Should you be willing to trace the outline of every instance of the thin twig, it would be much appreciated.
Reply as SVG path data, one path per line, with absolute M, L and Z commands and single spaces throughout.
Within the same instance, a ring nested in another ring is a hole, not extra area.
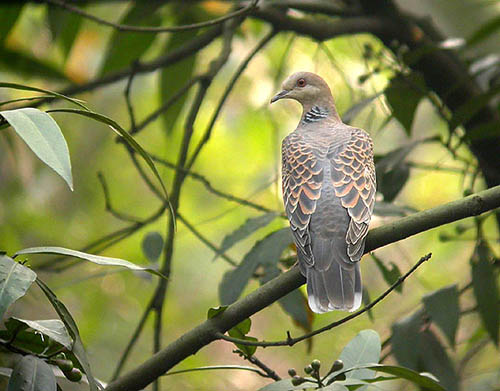
M 267 376 L 268 377 L 276 381 L 282 380 L 281 379 L 281 377 L 272 369 L 265 364 L 259 359 L 254 355 L 250 356 L 245 355 L 244 358 L 261 369 Z
M 252 0 L 247 6 L 223 16 L 215 19 L 203 22 L 179 26 L 167 27 L 157 27 L 137 26 L 120 24 L 111 22 L 104 19 L 88 13 L 80 8 L 69 4 L 62 0 L 45 0 L 47 3 L 59 6 L 69 11 L 99 24 L 111 27 L 119 31 L 126 32 L 151 33 L 168 33 L 184 31 L 198 29 L 218 25 L 232 18 L 243 16 L 249 13 L 257 6 L 258 0 Z
M 239 264 L 228 256 L 219 248 L 207 239 L 191 224 L 177 211 L 176 217 L 180 221 L 203 243 L 208 247 L 216 254 L 220 256 L 227 262 L 233 266 L 237 266 Z
M 278 341 L 257 341 L 255 342 L 227 336 L 222 333 L 217 333 L 217 337 L 223 340 L 243 345 L 252 346 L 270 347 L 279 346 L 292 346 L 297 343 L 341 325 L 348 321 L 361 315 L 371 309 L 388 295 L 396 288 L 403 283 L 404 280 L 426 261 L 430 259 L 432 254 L 429 253 L 418 261 L 407 273 L 402 276 L 382 294 L 376 299 L 362 309 L 343 318 L 314 331 L 295 338 L 287 338 L 286 340 Z

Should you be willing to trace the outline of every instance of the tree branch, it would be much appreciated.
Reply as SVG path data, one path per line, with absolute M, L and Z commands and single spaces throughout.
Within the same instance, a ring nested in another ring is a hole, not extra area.
M 231 305 L 223 312 L 213 318 L 209 319 L 188 332 L 157 353 L 138 367 L 112 382 L 107 386 L 106 391 L 139 391 L 187 357 L 195 353 L 201 348 L 217 339 L 220 334 L 225 332 L 248 317 L 268 306 L 280 298 L 302 285 L 306 281 L 297 268 L 292 268 Z M 475 216 L 494 209 L 500 207 L 500 185 L 444 205 L 406 217 L 384 226 L 372 229 L 367 238 L 365 253 L 424 231 L 468 217 Z

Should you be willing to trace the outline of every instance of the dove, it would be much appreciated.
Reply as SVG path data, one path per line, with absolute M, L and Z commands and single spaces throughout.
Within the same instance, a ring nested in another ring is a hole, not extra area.
M 282 146 L 282 191 L 285 210 L 297 249 L 298 263 L 301 272 L 307 280 L 308 303 L 313 312 L 322 313 L 334 310 L 354 311 L 359 308 L 362 300 L 362 286 L 359 262 L 364 252 L 365 241 L 374 207 L 376 184 L 375 168 L 373 158 L 373 143 L 368 133 L 361 129 L 344 124 L 337 112 L 332 94 L 328 85 L 320 76 L 309 72 L 297 72 L 288 77 L 282 84 L 282 90 L 271 99 L 271 103 L 284 99 L 297 100 L 304 110 L 296 129 L 283 139 Z

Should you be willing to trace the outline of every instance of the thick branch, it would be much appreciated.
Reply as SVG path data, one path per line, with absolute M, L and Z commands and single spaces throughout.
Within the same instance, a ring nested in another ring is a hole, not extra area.
M 218 333 L 223 333 L 243 320 L 261 310 L 305 283 L 305 279 L 297 268 L 293 268 L 259 288 L 230 306 L 221 314 L 204 322 L 181 337 L 153 356 L 141 365 L 108 385 L 106 391 L 132 391 L 142 389 L 174 366 L 206 345 L 217 339 Z M 471 216 L 475 216 L 490 210 L 500 207 L 500 185 L 462 199 L 425 211 L 404 218 L 387 225 L 371 230 L 367 238 L 366 253 L 375 249 L 427 230 Z

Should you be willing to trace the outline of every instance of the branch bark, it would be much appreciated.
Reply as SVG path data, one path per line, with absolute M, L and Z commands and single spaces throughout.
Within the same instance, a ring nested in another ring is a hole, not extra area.
M 305 279 L 297 268 L 293 268 L 259 288 L 230 306 L 221 314 L 202 323 L 182 336 L 139 366 L 122 377 L 117 379 L 109 384 L 105 391 L 131 391 L 140 390 L 165 373 L 174 366 L 203 347 L 216 340 L 218 335 L 225 332 L 243 320 L 261 310 L 305 283 Z M 496 208 L 500 207 L 500 185 L 496 187 L 474 194 L 463 199 L 451 202 L 426 211 L 420 212 L 383 226 L 371 230 L 367 238 L 365 253 L 370 251 L 430 229 L 465 218 L 478 215 Z

